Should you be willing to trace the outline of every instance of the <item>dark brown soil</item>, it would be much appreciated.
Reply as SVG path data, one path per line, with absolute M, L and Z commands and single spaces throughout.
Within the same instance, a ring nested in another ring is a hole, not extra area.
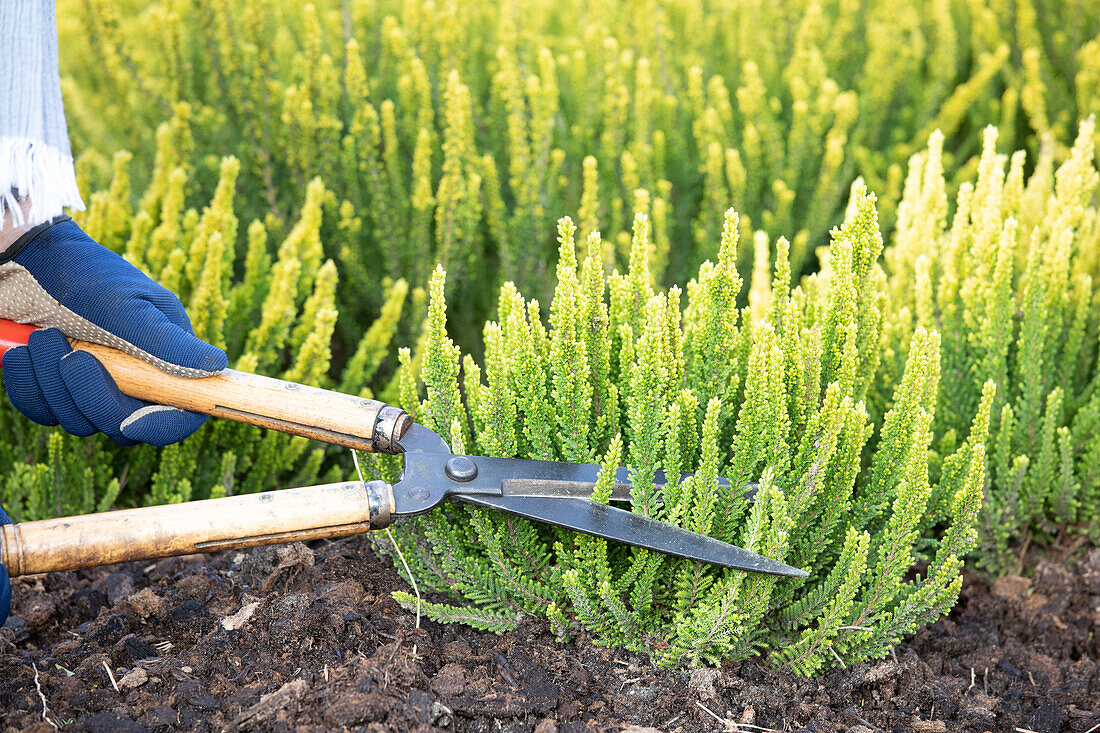
M 0 634 L 0 730 L 54 730 L 50 722 L 72 731 L 311 730 L 602 731 L 638 726 L 663 730 L 792 731 L 1100 731 L 1100 549 L 1081 554 L 1064 565 L 1040 562 L 1031 578 L 1003 578 L 991 586 L 968 576 L 956 611 L 900 646 L 892 658 L 806 680 L 751 662 L 716 670 L 658 670 L 636 655 L 595 647 L 583 636 L 566 645 L 556 643 L 543 623 L 530 623 L 504 636 L 424 622 L 422 630 L 389 596 L 402 582 L 362 537 L 308 548 L 298 545 L 16 580 L 13 618 Z

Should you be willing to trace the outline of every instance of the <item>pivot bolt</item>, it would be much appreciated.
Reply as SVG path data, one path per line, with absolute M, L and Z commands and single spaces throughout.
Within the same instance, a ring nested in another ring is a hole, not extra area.
M 445 467 L 445 472 L 448 477 L 457 482 L 468 482 L 473 480 L 478 474 L 478 470 L 476 464 L 469 458 L 465 456 L 455 456 L 447 460 Z

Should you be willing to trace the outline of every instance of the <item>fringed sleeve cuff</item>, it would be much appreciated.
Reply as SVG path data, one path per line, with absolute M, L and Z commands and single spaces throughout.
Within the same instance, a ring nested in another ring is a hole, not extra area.
M 61 214 L 64 208 L 83 210 L 84 205 L 77 186 L 73 160 L 70 155 L 44 142 L 25 138 L 0 136 L 0 225 L 33 226 Z M 30 209 L 26 212 L 19 202 L 24 199 L 29 200 Z
M 62 213 L 64 207 L 84 209 L 77 187 L 62 99 L 58 60 L 58 42 L 53 0 L 0 0 L 0 226 L 35 225 Z

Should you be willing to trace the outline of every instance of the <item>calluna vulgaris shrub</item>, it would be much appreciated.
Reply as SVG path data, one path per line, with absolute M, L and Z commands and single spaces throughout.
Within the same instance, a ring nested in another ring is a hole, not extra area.
M 506 284 L 499 297 L 499 320 L 485 324 L 483 367 L 455 346 L 445 332 L 444 269 L 438 268 L 431 279 L 428 333 L 419 370 L 427 396 L 422 402 L 407 350 L 403 352 L 401 402 L 422 422 L 449 438 L 456 452 L 602 462 L 606 470 L 593 498 L 607 502 L 614 468 L 623 461 L 631 467 L 634 511 L 720 538 L 811 570 L 809 580 L 790 581 L 722 569 L 536 525 L 520 519 L 455 504 L 398 526 L 393 534 L 421 588 L 458 596 L 470 605 L 426 604 L 431 618 L 497 630 L 513 628 L 524 614 L 547 617 L 561 638 L 583 626 L 603 643 L 650 653 L 661 663 L 738 660 L 768 649 L 771 659 L 805 674 L 883 654 L 904 635 L 951 608 L 959 594 L 961 558 L 972 548 L 981 501 L 993 381 L 984 387 L 969 429 L 947 460 L 961 468 L 930 481 L 929 457 L 940 378 L 940 335 L 921 326 L 913 330 L 903 374 L 892 387 L 890 407 L 875 435 L 865 402 L 879 369 L 886 278 L 877 261 L 883 247 L 873 197 L 857 181 L 844 225 L 834 232 L 826 269 L 791 290 L 787 241 L 779 239 L 775 280 L 755 287 L 744 310 L 736 304 L 743 283 L 736 270 L 738 215 L 726 212 L 717 261 L 704 263 L 685 291 L 652 287 L 648 218 L 637 214 L 628 271 L 604 276 L 599 233 L 586 237 L 584 262 L 578 267 L 574 223 L 560 220 L 557 283 L 545 328 L 540 305 Z M 654 490 L 656 470 L 675 476 L 691 470 L 695 477 Z M 744 499 L 747 484 L 760 480 L 754 502 Z M 906 577 L 916 560 L 928 561 L 916 578 Z M 929 501 L 944 496 L 944 512 L 930 512 Z M 718 474 L 728 477 L 732 490 L 719 490 Z M 417 600 L 403 592 L 397 597 L 411 609 Z M 380 460 L 380 474 L 392 479 L 391 466 Z
M 1097 366 L 1098 324 L 1100 320 L 1100 222 L 1097 197 L 1100 178 L 1095 159 L 1095 117 L 1083 122 L 1068 160 L 1055 167 L 1053 141 L 1045 139 L 1037 160 L 1029 162 L 1023 150 L 1007 156 L 996 153 L 997 129 L 987 128 L 976 180 L 959 185 L 954 211 L 949 213 L 940 135 L 933 135 L 928 150 L 912 158 L 892 247 L 884 253 L 889 276 L 883 344 L 890 366 L 881 376 L 887 386 L 900 375 L 915 327 L 937 328 L 942 335 L 942 381 L 936 415 L 935 471 L 946 477 L 968 469 L 949 457 L 966 431 L 984 380 L 991 379 L 997 388 L 992 408 L 987 493 L 979 555 L 989 568 L 1001 571 L 1017 564 L 1009 547 L 1088 534 L 1094 541 L 1100 533 L 1100 377 Z M 946 511 L 950 497 L 940 494 L 932 502 L 935 511 Z
M 736 215 L 728 211 L 717 265 L 707 262 L 688 286 L 686 308 L 678 288 L 656 293 L 648 269 L 648 221 L 637 214 L 629 270 L 603 277 L 598 232 L 587 237 L 587 257 L 578 270 L 572 221 L 560 221 L 558 279 L 546 330 L 537 301 L 527 301 L 509 284 L 500 291 L 499 320 L 484 327 L 484 369 L 470 355 L 462 358 L 446 335 L 442 269 L 432 279 L 429 331 L 419 368 L 403 353 L 401 402 L 463 451 L 631 465 L 634 510 L 750 547 L 812 570 L 807 582 L 753 577 L 607 544 L 476 509 L 449 507 L 399 529 L 397 541 L 420 586 L 466 601 L 466 605 L 426 604 L 430 617 L 493 629 L 512 628 L 523 615 L 546 616 L 562 637 L 583 626 L 604 643 L 649 652 L 660 662 L 734 660 L 768 648 L 772 661 L 805 673 L 882 654 L 902 636 L 951 607 L 957 594 L 959 562 L 982 533 L 978 556 L 991 570 L 1007 569 L 1011 545 L 1100 532 L 1097 460 L 1100 455 L 1096 289 L 1100 252 L 1093 118 L 1082 123 L 1068 159 L 1055 169 L 1049 141 L 1030 176 L 1024 176 L 1025 154 L 997 155 L 995 129 L 989 127 L 976 179 L 960 185 L 950 227 L 939 133 L 912 160 L 893 243 L 878 266 L 882 244 L 871 197 L 857 181 L 843 225 L 822 257 L 823 269 L 790 290 L 789 244 L 778 239 L 775 270 L 756 268 L 745 309 L 737 309 Z M 660 468 L 670 475 L 695 470 L 695 477 L 655 494 L 652 475 Z M 740 495 L 759 476 L 761 488 L 753 503 Z M 729 476 L 734 490 L 721 494 L 714 477 Z M 595 498 L 606 501 L 611 484 L 598 486 Z M 923 565 L 915 579 L 903 581 L 916 561 Z M 397 597 L 411 608 L 417 601 L 404 592 Z M 419 400 L 417 372 L 428 398 Z
M 423 286 L 436 260 L 452 275 L 451 328 L 469 346 L 493 308 L 492 293 L 506 279 L 539 299 L 551 293 L 555 220 L 574 211 L 582 237 L 599 229 L 604 265 L 627 267 L 634 212 L 646 212 L 650 222 L 650 271 L 659 283 L 687 282 L 704 259 L 715 259 L 725 208 L 740 212 L 738 265 L 747 279 L 755 230 L 789 238 L 792 274 L 815 270 L 813 251 L 841 219 L 847 190 L 858 175 L 875 191 L 887 230 L 892 223 L 908 157 L 923 148 L 932 129 L 942 130 L 945 168 L 968 178 L 984 125 L 996 125 L 1002 145 L 1038 153 L 1040 134 L 1067 141 L 1077 120 L 1097 108 L 1100 82 L 1100 15 L 1088 2 L 944 0 L 857 2 L 850 0 L 791 0 L 716 4 L 690 0 L 606 2 L 419 0 L 293 0 L 173 1 L 61 0 L 58 13 L 69 125 L 87 177 L 105 184 L 113 151 L 131 150 L 141 182 L 155 155 L 154 129 L 170 116 L 188 125 L 196 151 L 188 192 L 214 190 L 220 157 L 231 153 L 242 162 L 237 194 L 248 217 L 292 222 L 306 199 L 308 182 L 318 175 L 348 216 L 327 216 L 323 242 L 343 275 L 337 301 L 346 317 L 337 333 L 353 349 L 359 323 L 373 319 L 385 297 L 381 275 Z

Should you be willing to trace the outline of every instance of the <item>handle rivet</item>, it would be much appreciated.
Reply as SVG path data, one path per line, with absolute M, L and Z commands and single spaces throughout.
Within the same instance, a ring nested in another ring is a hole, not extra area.
M 269 493 L 265 493 L 260 495 L 259 500 L 264 503 L 272 502 L 273 496 Z
M 359 405 L 365 407 L 370 407 L 372 404 L 372 400 L 365 398 L 359 399 Z
M 478 470 L 476 464 L 469 458 L 465 456 L 454 456 L 447 461 L 445 465 L 445 472 L 448 477 L 457 482 L 468 482 L 473 480 L 478 474 Z
M 296 383 L 290 382 L 284 383 L 284 389 L 290 391 L 294 391 L 299 389 L 300 385 Z
M 430 492 L 423 488 L 417 487 L 409 490 L 408 495 L 414 500 L 423 502 L 428 500 L 430 497 Z

